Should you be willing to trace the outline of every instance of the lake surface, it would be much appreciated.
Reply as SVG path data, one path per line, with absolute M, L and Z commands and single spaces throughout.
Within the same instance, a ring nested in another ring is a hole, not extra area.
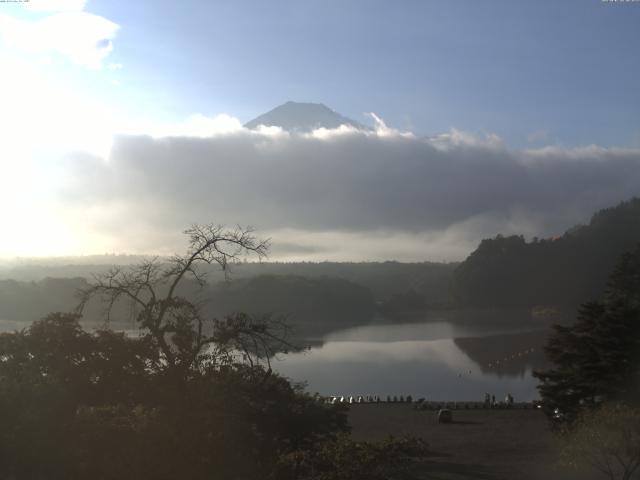
M 271 364 L 275 370 L 295 382 L 306 382 L 308 391 L 328 395 L 357 395 L 402 396 L 412 395 L 414 399 L 422 397 L 438 401 L 482 401 L 486 392 L 501 400 L 510 392 L 517 401 L 530 401 L 538 398 L 536 387 L 537 381 L 530 375 L 534 368 L 540 366 L 543 336 L 517 329 L 507 329 L 502 325 L 498 327 L 460 325 L 445 321 L 427 323 L 377 324 L 335 331 L 321 336 L 321 343 L 304 352 L 278 356 Z M 0 331 L 12 331 L 27 327 L 26 323 L 0 320 Z
M 415 398 L 424 397 L 430 400 L 482 401 L 486 392 L 501 400 L 510 392 L 518 402 L 537 399 L 536 380 L 530 375 L 542 350 L 538 336 L 512 330 L 458 326 L 444 321 L 423 324 L 373 325 L 342 330 L 325 335 L 321 345 L 312 347 L 309 351 L 279 356 L 272 364 L 275 370 L 294 381 L 308 382 L 307 390 L 325 395 L 379 395 L 384 398 L 388 395 L 411 395 Z M 465 338 L 473 347 L 471 356 L 456 342 L 455 338 Z

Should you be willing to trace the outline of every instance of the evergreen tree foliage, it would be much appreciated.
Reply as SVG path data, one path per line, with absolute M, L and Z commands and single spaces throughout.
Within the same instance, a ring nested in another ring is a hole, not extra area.
M 602 210 L 594 214 L 589 224 L 572 228 L 561 236 L 543 239 L 535 238 L 528 243 L 522 236 L 498 236 L 493 239 L 484 239 L 473 253 L 455 269 L 453 281 L 455 301 L 462 306 L 487 307 L 530 307 L 542 305 L 574 308 L 590 299 L 601 297 L 606 289 L 606 280 L 622 254 L 632 249 L 640 240 L 640 198 L 635 198 L 614 207 Z
M 573 423 L 581 411 L 595 408 L 607 401 L 620 401 L 638 406 L 640 399 L 640 244 L 634 251 L 624 255 L 611 276 L 606 294 L 601 301 L 583 304 L 579 311 L 577 321 L 572 326 L 555 326 L 555 332 L 549 339 L 546 349 L 547 356 L 554 364 L 554 368 L 533 374 L 542 381 L 539 387 L 546 413 L 556 423 Z

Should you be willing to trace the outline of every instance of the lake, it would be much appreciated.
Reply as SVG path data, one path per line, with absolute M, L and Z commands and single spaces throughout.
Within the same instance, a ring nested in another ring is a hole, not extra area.
M 445 321 L 433 321 L 426 323 L 376 324 L 339 330 L 325 334 L 307 351 L 278 356 L 272 363 L 273 369 L 295 382 L 306 382 L 308 391 L 327 395 L 378 395 L 385 399 L 387 395 L 422 397 L 438 401 L 482 401 L 486 392 L 501 400 L 510 392 L 517 401 L 530 401 L 538 398 L 536 387 L 537 381 L 530 375 L 534 368 L 545 367 L 542 349 L 546 336 L 546 330 L 527 331 L 522 329 L 506 328 L 503 324 L 497 327 L 460 325 Z M 26 322 L 0 321 L 0 331 L 11 331 L 26 327 Z
M 308 391 L 328 395 L 380 395 L 383 399 L 387 396 L 412 395 L 414 399 L 424 397 L 430 400 L 482 401 L 486 392 L 501 400 L 510 392 L 518 402 L 538 399 L 537 382 L 531 375 L 532 369 L 544 366 L 542 347 L 547 334 L 543 331 L 517 331 L 501 328 L 460 326 L 447 322 L 432 323 L 384 324 L 352 328 L 330 333 L 322 337 L 322 343 L 305 352 L 281 355 L 273 363 L 273 369 L 295 382 L 306 381 Z

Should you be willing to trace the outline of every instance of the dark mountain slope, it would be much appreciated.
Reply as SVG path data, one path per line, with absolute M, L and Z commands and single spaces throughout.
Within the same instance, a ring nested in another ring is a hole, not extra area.
M 253 129 L 260 125 L 280 127 L 287 131 L 307 132 L 322 127 L 329 129 L 334 129 L 346 124 L 363 130 L 368 128 L 357 122 L 341 115 L 322 104 L 290 102 L 290 101 L 277 107 L 270 111 L 246 123 L 245 127 Z
M 587 300 L 599 297 L 604 290 L 607 278 L 621 255 L 635 247 L 640 241 L 640 198 L 634 198 L 615 207 L 602 210 L 595 214 L 588 225 L 571 228 L 562 237 L 526 242 L 522 236 L 502 237 L 483 240 L 479 246 L 454 272 L 454 292 L 457 303 L 464 306 L 487 307 L 528 307 L 540 305 L 565 306 L 573 307 Z

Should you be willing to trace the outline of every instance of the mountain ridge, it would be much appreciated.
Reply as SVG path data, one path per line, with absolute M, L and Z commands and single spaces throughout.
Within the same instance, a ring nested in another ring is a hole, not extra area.
M 344 116 L 321 103 L 300 102 L 288 101 L 244 124 L 245 128 L 254 129 L 260 125 L 271 126 L 277 126 L 288 132 L 308 132 L 320 128 L 334 129 L 344 125 L 351 126 L 355 128 L 368 130 L 368 127 L 354 120 Z

